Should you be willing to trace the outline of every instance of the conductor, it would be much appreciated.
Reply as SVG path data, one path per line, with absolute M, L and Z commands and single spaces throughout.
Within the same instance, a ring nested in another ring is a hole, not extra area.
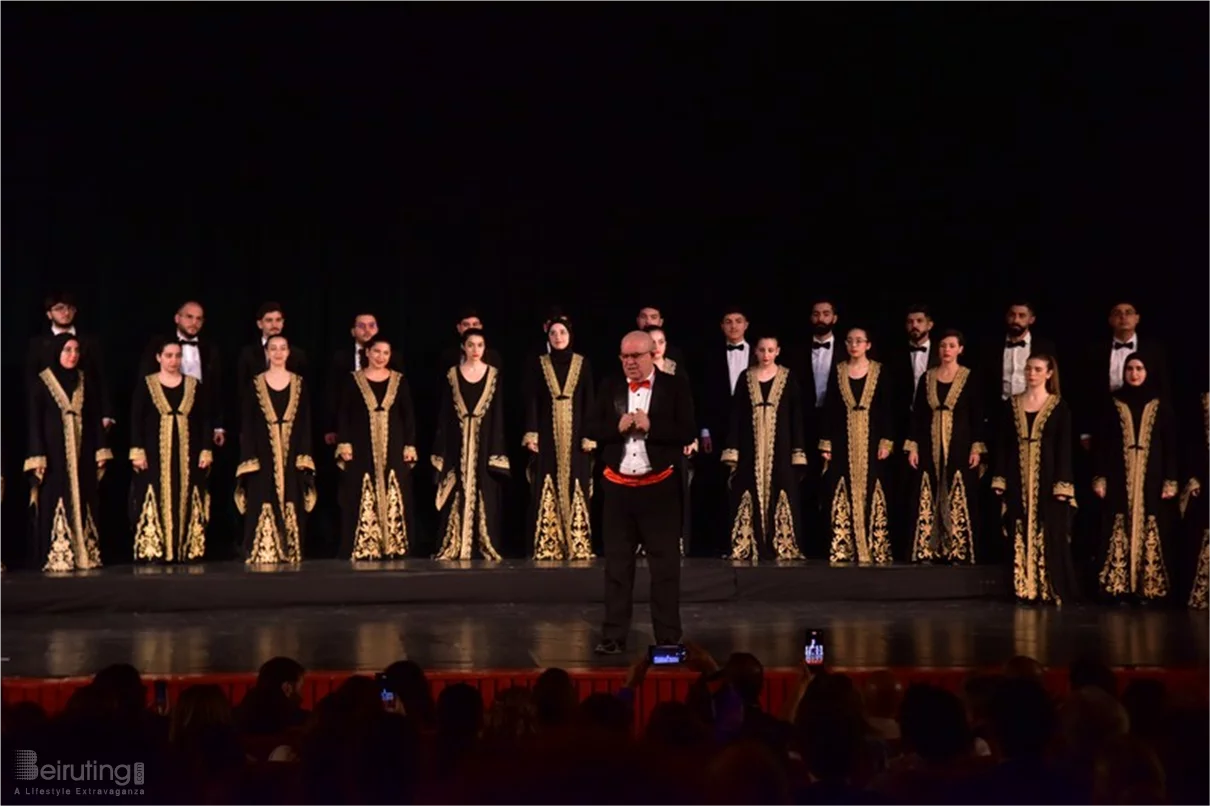
M 610 376 L 602 383 L 589 424 L 589 435 L 602 449 L 604 472 L 603 530 L 605 549 L 605 614 L 601 642 L 594 648 L 597 654 L 614 655 L 624 652 L 631 623 L 637 546 L 644 545 L 651 577 L 650 604 L 656 644 L 679 643 L 682 633 L 679 609 L 680 556 L 679 539 L 682 512 L 680 472 L 683 447 L 694 440 L 694 413 L 690 389 L 679 377 L 658 371 L 654 363 L 654 345 L 648 333 L 634 330 L 622 339 L 620 356 L 624 377 Z

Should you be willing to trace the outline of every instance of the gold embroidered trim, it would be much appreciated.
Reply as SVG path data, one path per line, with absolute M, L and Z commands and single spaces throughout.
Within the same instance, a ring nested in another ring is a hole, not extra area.
M 171 562 L 178 558 L 187 536 L 187 509 L 190 502 L 189 496 L 191 473 L 188 418 L 195 400 L 197 381 L 191 376 L 183 377 L 184 389 L 180 407 L 174 412 L 155 373 L 144 378 L 153 404 L 160 416 L 158 441 L 160 480 L 160 527 L 164 542 L 164 560 Z M 177 436 L 176 448 L 179 453 L 179 517 L 174 517 L 172 502 L 174 495 L 172 488 L 172 463 L 174 423 Z
M 447 522 L 447 541 L 452 537 L 449 530 L 456 521 L 458 526 L 457 544 L 448 546 L 444 543 L 437 559 L 470 559 L 472 552 L 472 541 L 476 523 L 476 506 L 481 527 L 487 525 L 478 484 L 478 459 L 483 415 L 493 400 L 498 381 L 498 371 L 488 364 L 485 375 L 483 390 L 473 412 L 466 406 L 458 381 L 458 367 L 451 367 L 447 374 L 461 434 L 460 459 L 456 482 L 460 483 L 461 489 L 453 503 L 462 510 L 456 520 L 452 511 Z M 480 534 L 481 550 L 486 558 L 498 557 L 488 536 Z M 507 457 L 489 457 L 488 465 L 508 469 Z M 505 465 L 493 465 L 493 460 L 504 459 Z
M 1160 400 L 1149 401 L 1143 409 L 1137 434 L 1135 432 L 1133 416 L 1128 406 L 1121 401 L 1115 399 L 1123 437 L 1123 448 L 1127 495 L 1128 542 L 1130 555 L 1129 588 L 1133 593 L 1156 583 L 1150 580 L 1156 572 L 1139 567 L 1145 562 L 1146 544 L 1148 537 L 1145 531 L 1147 527 L 1145 495 L 1146 473 L 1152 438 Z M 1140 575 L 1146 577 L 1141 583 Z
M 723 450 L 720 455 L 720 463 L 729 464 L 733 465 L 738 464 L 738 450 L 729 448 Z
M 538 432 L 525 432 L 522 438 L 521 443 L 523 447 L 531 444 L 537 445 L 539 436 Z
M 208 493 L 204 498 L 200 486 L 193 486 L 192 491 L 189 524 L 182 552 L 184 559 L 189 561 L 202 558 L 205 550 L 205 529 L 208 518 Z
M 149 483 L 134 533 L 134 557 L 136 561 L 161 559 L 164 555 L 164 547 L 167 542 L 161 528 L 159 512 L 155 492 L 155 485 Z
M 981 455 L 985 455 L 989 452 L 984 442 L 974 442 L 972 445 L 971 452 L 976 453 Z
M 755 372 L 749 370 L 745 372 L 751 405 L 755 455 L 754 470 L 757 498 L 753 505 L 758 507 L 762 540 L 768 541 L 770 533 L 768 521 L 772 508 L 770 498 L 778 412 L 780 402 L 789 378 L 789 369 L 780 366 L 772 379 L 767 401 L 763 399 L 761 384 Z
M 884 451 L 891 452 L 893 449 L 893 441 L 889 439 L 880 439 L 878 443 L 878 447 L 879 451 Z
M 1023 599 L 1048 601 L 1053 598 L 1053 590 L 1045 565 L 1045 535 L 1039 509 L 1040 468 L 1042 456 L 1041 438 L 1046 424 L 1059 402 L 1059 396 L 1051 394 L 1036 415 L 1031 428 L 1024 406 L 1024 394 L 1013 396 L 1011 404 L 1016 430 L 1023 511 L 1025 516 L 1021 548 L 1023 552 L 1020 562 L 1023 567 L 1024 577 L 1020 582 L 1018 595 Z
M 29 472 L 38 469 L 45 469 L 47 466 L 47 456 L 34 456 L 26 459 L 23 466 L 23 472 Z
M 745 491 L 742 495 L 736 514 L 731 533 L 731 552 L 730 559 L 735 560 L 749 560 L 754 559 L 756 553 L 753 520 L 753 503 L 750 491 Z
M 490 455 L 488 461 L 488 466 L 495 469 L 508 470 L 510 469 L 510 462 L 508 457 L 503 455 Z
M 916 441 L 912 440 L 905 440 L 903 444 L 903 452 L 907 453 L 918 452 L 918 445 Z
M 545 474 L 538 506 L 538 516 L 535 528 L 533 556 L 535 560 L 565 560 L 563 543 L 554 491 L 554 482 L 551 475 Z
M 832 538 L 829 558 L 830 562 L 853 562 L 856 558 L 856 548 L 854 540 L 852 511 L 850 499 L 846 489 L 846 479 L 842 476 L 838 481 L 833 497 L 831 512 Z
M 797 542 L 794 526 L 793 514 L 786 489 L 782 489 L 779 493 L 773 516 L 774 525 L 771 544 L 778 559 L 802 559 L 803 556 Z
M 598 446 L 596 441 L 585 438 L 581 440 L 581 449 L 585 452 L 590 452 L 596 449 Z
M 959 365 L 944 403 L 945 409 L 940 410 L 943 404 L 938 395 L 938 372 L 936 368 L 928 370 L 926 377 L 927 402 L 932 411 L 931 424 L 931 437 L 934 468 L 939 477 L 944 473 L 950 453 L 950 443 L 952 438 L 954 409 L 970 374 L 970 370 Z
M 890 540 L 888 509 L 886 497 L 880 480 L 876 480 L 870 507 L 870 523 L 869 532 L 871 536 L 870 545 L 871 559 L 874 563 L 883 564 L 888 564 L 892 562 L 893 558 Z
M 837 385 L 846 409 L 846 422 L 848 473 L 850 480 L 851 514 L 854 542 L 859 562 L 866 563 L 872 560 L 866 522 L 867 516 L 866 500 L 869 477 L 869 445 L 871 437 L 870 420 L 870 408 L 879 378 L 881 366 L 877 361 L 870 361 L 860 401 L 853 394 L 851 379 L 849 375 L 850 362 L 846 360 L 837 365 Z
M 808 465 L 808 458 L 804 450 L 800 449 L 794 449 L 791 453 L 791 465 L 804 466 Z
M 75 570 L 75 557 L 71 544 L 71 535 L 65 510 L 64 498 L 60 497 L 56 505 L 52 522 L 51 542 L 47 558 L 42 570 L 46 572 L 69 572 Z
M 247 504 L 247 492 L 242 483 L 237 483 L 234 490 L 233 495 L 234 502 L 238 513 L 242 516 L 246 514 Z
M 974 551 L 973 530 L 969 515 L 969 507 L 962 470 L 955 472 L 949 491 L 950 523 L 952 527 L 943 544 L 943 556 L 952 561 L 975 562 Z
M 444 470 L 444 458 L 438 455 L 430 455 L 430 464 L 439 474 Z
M 43 370 L 39 375 L 59 410 L 64 439 L 66 469 L 68 478 L 68 504 L 67 520 L 72 546 L 72 553 L 79 568 L 86 569 L 91 567 L 85 541 L 84 515 L 80 487 L 80 464 L 83 436 L 83 411 L 85 400 L 85 379 L 82 373 L 78 373 L 78 380 L 70 399 L 49 368 Z
M 254 534 L 252 547 L 245 561 L 245 565 L 271 564 L 280 562 L 284 559 L 281 549 L 281 539 L 272 506 L 271 502 L 265 501 L 259 514 Z
M 255 473 L 260 471 L 260 463 L 258 458 L 254 458 L 240 463 L 238 466 L 235 474 L 237 478 L 248 474 Z
M 1175 497 L 1179 490 L 1178 482 L 1174 480 L 1165 480 L 1162 485 L 1162 494 L 1171 497 Z
M 296 456 L 295 465 L 297 470 L 315 472 L 316 468 L 314 460 L 311 456 L 304 454 L 300 454 Z
M 569 559 L 577 560 L 590 558 L 594 556 L 591 543 L 591 522 L 588 499 L 585 495 L 578 478 L 574 483 L 572 503 L 572 517 L 570 526 L 568 530 Z
M 928 472 L 922 472 L 920 476 L 921 484 L 918 502 L 917 521 L 912 551 L 912 562 L 919 562 L 929 561 L 935 557 L 931 544 L 931 537 L 936 516 L 931 488 L 930 478 Z
M 378 401 L 363 370 L 353 373 L 354 382 L 361 394 L 366 407 L 370 426 L 371 455 L 374 491 L 373 499 L 377 508 L 376 519 L 380 529 L 380 540 L 393 541 L 397 538 L 390 533 L 394 525 L 388 509 L 390 498 L 387 478 L 390 419 L 390 411 L 394 404 L 402 377 L 397 371 L 390 371 L 386 388 L 382 401 Z
M 1210 529 L 1203 530 L 1203 537 L 1200 551 L 1198 556 L 1197 565 L 1193 586 L 1188 601 L 1188 607 L 1195 609 L 1207 610 L 1208 600 L 1208 591 L 1210 591 Z
M 114 458 L 112 451 L 107 448 L 101 448 L 96 450 L 95 457 L 97 462 L 105 461 L 107 462 L 113 460 Z
M 436 509 L 439 511 L 443 508 L 450 494 L 456 486 L 457 479 L 455 474 L 451 472 L 444 475 L 441 479 L 436 494 Z
M 1064 496 L 1070 498 L 1074 498 L 1075 494 L 1074 485 L 1069 482 L 1056 482 L 1053 487 L 1053 495 L 1058 496 Z
M 998 475 L 992 477 L 990 484 L 992 490 L 1006 491 L 1007 487 L 1006 478 Z
M 479 524 L 480 550 L 486 560 L 493 561 L 501 561 L 501 557 L 494 548 L 488 527 L 485 504 L 482 494 L 480 494 L 478 510 Z
M 821 452 L 832 452 L 832 445 L 831 440 L 822 439 L 818 442 L 817 449 Z
M 551 401 L 552 429 L 556 462 L 555 490 L 561 533 L 570 526 L 572 518 L 571 466 L 572 462 L 574 416 L 573 397 L 577 387 L 583 363 L 583 356 L 573 353 L 564 384 L 560 387 L 550 355 L 541 356 L 539 361 Z M 509 469 L 507 457 L 493 457 L 489 458 L 489 466 Z M 503 459 L 502 465 L 496 462 Z

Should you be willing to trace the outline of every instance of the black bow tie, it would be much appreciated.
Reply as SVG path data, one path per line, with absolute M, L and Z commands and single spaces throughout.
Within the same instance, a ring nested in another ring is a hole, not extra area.
M 1113 348 L 1115 351 L 1119 349 L 1134 349 L 1134 342 L 1132 341 L 1121 343 L 1115 341 Z
M 829 340 L 828 342 L 812 342 L 812 350 L 821 349 L 831 349 L 832 344 Z
M 928 352 L 928 347 L 926 346 L 909 346 L 909 352 Z
M 196 338 L 191 339 L 179 337 L 177 340 L 180 345 L 191 345 L 198 346 L 198 339 Z
M 739 344 L 733 345 L 729 344 L 725 346 L 728 351 L 734 351 L 743 350 L 746 346 L 746 344 Z
M 1016 342 L 1006 341 L 1005 345 L 1005 349 L 1024 348 L 1028 345 L 1023 341 Z

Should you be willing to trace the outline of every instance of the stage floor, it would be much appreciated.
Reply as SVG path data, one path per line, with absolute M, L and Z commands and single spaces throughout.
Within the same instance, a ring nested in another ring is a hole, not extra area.
M 109 663 L 128 662 L 150 675 L 250 672 L 274 655 L 290 655 L 315 671 L 375 671 L 406 657 L 430 669 L 464 670 L 529 669 L 556 666 L 577 670 L 627 665 L 633 658 L 598 658 L 592 654 L 602 613 L 599 605 L 470 603 L 341 606 L 161 613 L 90 613 L 5 616 L 0 641 L 4 677 L 65 677 L 89 675 Z M 929 602 L 741 602 L 685 604 L 683 612 L 686 639 L 696 641 L 721 658 L 738 649 L 754 652 L 770 669 L 796 665 L 806 628 L 827 630 L 831 664 L 838 668 L 925 667 L 943 668 L 995 666 L 1014 654 L 1027 654 L 1058 668 L 1083 655 L 1097 657 L 1114 666 L 1205 667 L 1208 659 L 1207 618 L 1204 612 L 1083 606 L 1054 609 L 987 601 Z M 629 654 L 636 656 L 651 642 L 649 610 L 636 605 Z
M 603 560 L 567 562 L 502 561 L 439 562 L 426 559 L 410 559 L 390 562 L 357 563 L 335 560 L 308 561 L 297 567 L 249 567 L 240 562 L 210 563 L 188 566 L 119 566 L 54 577 L 35 572 L 9 572 L 0 577 L 0 605 L 4 616 L 57 613 L 154 612 L 278 609 L 286 607 L 469 603 L 488 605 L 507 603 L 586 605 L 600 603 L 603 590 Z M 1001 566 L 923 566 L 906 564 L 858 567 L 815 561 L 740 563 L 725 560 L 689 559 L 682 561 L 682 601 L 687 604 L 743 602 L 1002 600 L 1011 598 L 1010 570 Z M 636 601 L 647 601 L 649 579 L 645 561 L 639 560 L 635 588 Z

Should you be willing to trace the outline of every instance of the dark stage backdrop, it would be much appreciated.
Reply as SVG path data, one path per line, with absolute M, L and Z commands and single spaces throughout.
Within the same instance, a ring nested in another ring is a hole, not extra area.
M 82 299 L 79 326 L 101 334 L 123 412 L 133 385 L 137 352 L 187 297 L 201 300 L 231 375 L 237 348 L 255 338 L 254 310 L 268 298 L 286 305 L 287 331 L 321 369 L 358 310 L 371 309 L 402 347 L 420 411 L 423 457 L 434 420 L 438 352 L 452 341 L 455 310 L 476 304 L 508 366 L 509 441 L 519 461 L 519 364 L 540 342 L 542 312 L 558 302 L 575 318 L 577 343 L 603 372 L 615 368 L 616 344 L 642 303 L 663 307 L 673 343 L 692 351 L 716 337 L 721 305 L 747 305 L 755 328 L 805 340 L 809 300 L 822 291 L 840 301 L 842 322 L 869 325 L 876 339 L 900 337 L 901 304 L 919 298 L 933 304 L 939 326 L 959 326 L 979 342 L 997 338 L 1006 299 L 1023 294 L 1039 305 L 1038 329 L 1071 351 L 1104 334 L 1107 306 L 1124 294 L 1144 310 L 1142 332 L 1162 336 L 1178 353 L 1177 383 L 1187 393 L 1204 388 L 1207 362 L 1207 103 L 1205 9 L 1195 4 L 1016 6 L 700 6 L 687 14 L 649 5 L 608 8 L 135 7 L 54 5 L 10 8 L 3 29 L 3 419 L 6 557 L 22 543 L 23 355 L 29 334 L 44 323 L 39 300 L 52 287 L 72 287 Z M 127 462 L 107 477 L 103 545 L 108 559 L 130 556 L 124 509 Z M 519 552 L 524 483 L 515 483 L 509 549 Z M 216 551 L 230 548 L 232 521 L 224 514 L 211 532 Z M 115 434 L 119 458 L 125 455 L 125 421 Z M 423 478 L 419 492 L 426 518 L 431 489 Z

